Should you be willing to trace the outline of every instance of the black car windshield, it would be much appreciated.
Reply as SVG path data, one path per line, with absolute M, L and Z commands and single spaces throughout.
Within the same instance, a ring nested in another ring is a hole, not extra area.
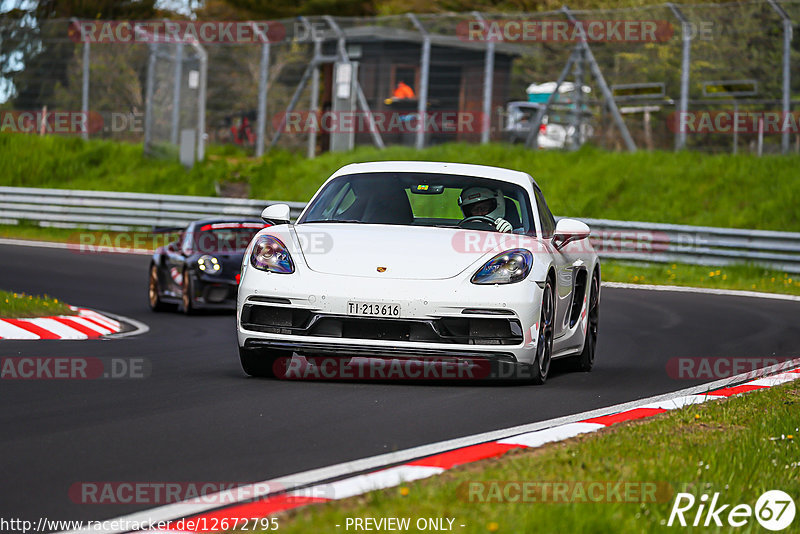
M 204 224 L 197 227 L 194 237 L 195 251 L 206 253 L 232 253 L 244 250 L 257 232 L 267 226 L 263 223 L 253 222 L 220 222 Z
M 330 181 L 313 201 L 297 223 L 330 222 L 419 226 L 456 227 L 466 218 L 458 201 L 463 192 L 482 190 L 495 199 L 494 210 L 486 215 L 494 219 L 501 217 L 510 223 L 514 233 L 534 234 L 535 230 L 528 195 L 522 187 L 507 182 L 471 176 L 427 173 L 387 172 L 344 175 Z

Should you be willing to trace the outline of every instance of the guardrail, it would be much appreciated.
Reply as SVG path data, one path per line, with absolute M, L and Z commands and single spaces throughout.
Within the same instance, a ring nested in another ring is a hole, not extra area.
M 33 221 L 42 226 L 71 227 L 125 231 L 163 226 L 179 226 L 200 218 L 219 216 L 259 216 L 262 208 L 279 201 L 133 193 L 7 187 L 0 187 L 0 224 L 16 224 L 20 221 Z M 800 273 L 800 233 L 752 230 L 596 219 L 581 219 L 592 228 L 592 242 L 602 257 L 634 261 L 686 263 L 704 265 L 726 265 L 736 263 L 756 263 L 793 273 Z M 289 202 L 292 217 L 296 218 L 306 205 L 299 202 Z
M 701 265 L 727 265 L 739 263 L 753 263 L 788 272 L 800 273 L 800 233 L 667 224 L 661 223 L 635 222 L 580 218 L 592 229 L 591 240 L 601 257 L 635 261 L 687 263 Z
M 7 187 L 0 187 L 0 223 L 15 224 L 20 220 L 36 221 L 42 226 L 87 228 L 125 231 L 137 229 L 149 229 L 156 226 L 165 227 L 185 225 L 194 220 L 207 217 L 226 216 L 259 217 L 263 208 L 276 201 L 244 199 L 118 192 Z M 306 203 L 288 202 L 293 217 L 298 217 Z

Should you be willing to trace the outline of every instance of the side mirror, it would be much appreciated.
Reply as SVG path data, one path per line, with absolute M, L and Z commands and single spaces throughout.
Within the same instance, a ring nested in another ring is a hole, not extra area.
M 570 242 L 584 239 L 590 236 L 590 227 L 581 221 L 565 218 L 558 220 L 553 237 L 553 243 L 556 249 L 560 249 Z
M 261 214 L 261 218 L 266 222 L 273 224 L 288 224 L 290 220 L 290 207 L 286 204 L 275 204 L 265 208 Z

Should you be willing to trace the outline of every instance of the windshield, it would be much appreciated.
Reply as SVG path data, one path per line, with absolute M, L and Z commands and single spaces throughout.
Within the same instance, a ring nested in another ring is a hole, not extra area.
M 194 237 L 195 250 L 199 252 L 212 253 L 238 252 L 244 250 L 257 232 L 267 226 L 263 223 L 253 222 L 224 222 L 207 224 L 200 226 Z
M 459 201 L 463 191 L 482 190 L 496 198 L 492 212 L 486 215 L 493 219 L 502 218 L 510 223 L 514 233 L 536 234 L 527 193 L 519 186 L 501 181 L 478 177 L 442 174 L 393 172 L 389 173 L 366 173 L 341 176 L 329 182 L 297 223 L 322 222 L 361 223 L 417 226 L 458 227 L 470 212 L 462 208 Z

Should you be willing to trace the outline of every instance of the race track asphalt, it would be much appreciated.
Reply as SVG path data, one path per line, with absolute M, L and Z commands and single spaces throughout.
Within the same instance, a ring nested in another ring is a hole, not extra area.
M 0 341 L 0 356 L 84 356 L 102 358 L 145 358 L 153 370 L 148 378 L 121 380 L 0 380 L 0 518 L 105 519 L 152 507 L 147 504 L 78 504 L 68 494 L 72 484 L 90 481 L 180 482 L 252 482 L 437 441 L 558 417 L 693 386 L 704 380 L 676 380 L 665 371 L 669 358 L 701 356 L 751 357 L 798 356 L 800 303 L 741 297 L 604 288 L 596 368 L 590 373 L 555 372 L 544 387 L 515 384 L 282 381 L 246 378 L 238 363 L 233 314 L 215 314 L 187 317 L 178 313 L 154 314 L 146 306 L 147 256 L 78 253 L 66 250 L 0 245 L 0 288 L 53 295 L 67 302 L 127 316 L 150 325 L 148 334 L 121 339 L 89 341 Z

